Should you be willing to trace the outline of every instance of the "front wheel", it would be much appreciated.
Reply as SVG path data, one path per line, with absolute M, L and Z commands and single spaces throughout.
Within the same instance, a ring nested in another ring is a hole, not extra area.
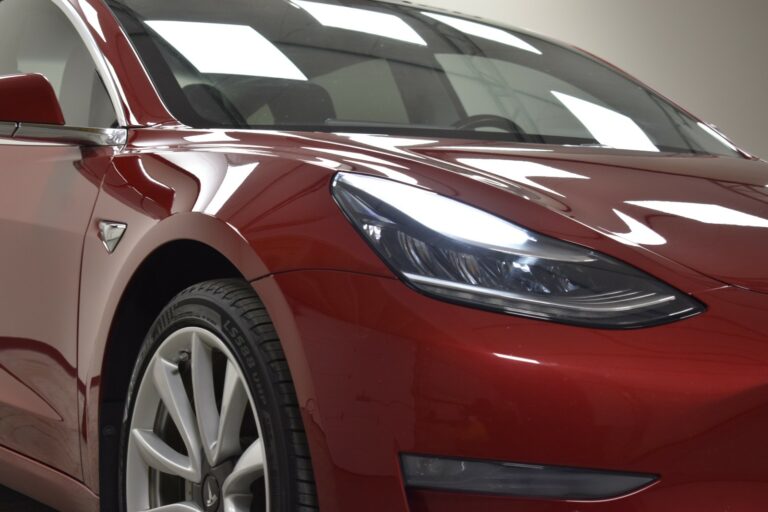
M 139 355 L 130 385 L 125 417 L 121 466 L 121 504 L 125 512 L 306 512 L 318 510 L 312 471 L 295 393 L 281 345 L 264 307 L 247 283 L 233 279 L 204 283 L 185 290 L 169 304 L 154 323 Z

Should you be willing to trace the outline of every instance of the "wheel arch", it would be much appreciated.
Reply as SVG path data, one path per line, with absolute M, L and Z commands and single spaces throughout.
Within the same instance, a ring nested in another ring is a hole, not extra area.
M 256 252 L 234 227 L 214 217 L 194 212 L 177 213 L 158 221 L 130 213 L 121 206 L 105 200 L 103 205 L 98 205 L 84 247 L 80 297 L 78 364 L 81 425 L 81 452 L 84 483 L 103 498 L 102 511 L 116 510 L 111 502 L 115 495 L 114 478 L 109 478 L 110 471 L 116 469 L 116 439 L 119 435 L 126 392 L 136 355 L 151 324 L 162 309 L 175 295 L 192 284 L 212 279 L 227 278 L 255 279 L 269 273 Z M 98 236 L 98 218 L 120 218 L 129 226 L 113 254 L 107 252 Z
M 218 250 L 204 243 L 189 239 L 180 239 L 163 244 L 147 256 L 133 274 L 123 292 L 113 317 L 103 356 L 99 388 L 98 420 L 99 444 L 99 487 L 103 510 L 117 510 L 115 486 L 118 461 L 120 429 L 123 419 L 124 406 L 133 366 L 130 362 L 135 361 L 143 340 L 151 325 L 168 302 L 181 291 L 194 284 L 212 279 L 227 278 L 245 278 L 239 269 Z

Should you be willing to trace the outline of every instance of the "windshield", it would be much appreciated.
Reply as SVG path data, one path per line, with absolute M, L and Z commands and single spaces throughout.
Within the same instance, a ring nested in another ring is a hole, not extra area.
M 242 128 L 407 134 L 547 144 L 590 145 L 641 151 L 738 155 L 736 149 L 719 134 L 619 72 L 579 52 L 533 36 L 472 19 L 390 3 L 361 0 L 107 0 L 133 42 L 168 109 L 181 122 L 195 128 Z

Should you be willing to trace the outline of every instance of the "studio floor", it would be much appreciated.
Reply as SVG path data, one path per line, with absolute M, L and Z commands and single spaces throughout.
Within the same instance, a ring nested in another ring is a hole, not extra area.
M 51 509 L 38 503 L 28 499 L 18 494 L 3 487 L 0 487 L 0 512 L 56 512 Z

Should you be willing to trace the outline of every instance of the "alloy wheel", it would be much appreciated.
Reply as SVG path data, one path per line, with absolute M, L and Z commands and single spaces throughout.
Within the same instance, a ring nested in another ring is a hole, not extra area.
M 266 453 L 257 412 L 252 395 L 239 364 L 224 342 L 210 331 L 197 327 L 186 327 L 175 332 L 163 341 L 148 362 L 139 386 L 130 421 L 125 477 L 127 512 L 244 512 L 269 510 L 269 488 Z

